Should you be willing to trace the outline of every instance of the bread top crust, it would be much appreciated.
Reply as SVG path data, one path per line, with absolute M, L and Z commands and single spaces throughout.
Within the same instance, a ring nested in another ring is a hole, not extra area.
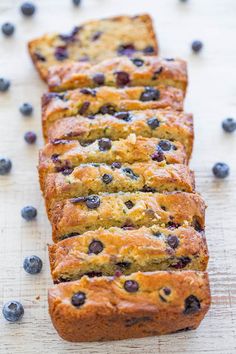
M 199 301 L 201 305 L 201 309 L 206 312 L 210 304 L 210 293 L 208 275 L 204 272 L 198 272 L 190 271 L 165 272 L 161 271 L 144 273 L 140 272 L 134 273 L 128 276 L 112 277 L 102 277 L 88 278 L 86 275 L 79 280 L 72 282 L 58 284 L 49 290 L 49 301 L 50 309 L 53 310 L 53 306 L 58 307 L 60 307 L 61 315 L 65 315 L 68 317 L 79 319 L 85 317 L 89 318 L 100 315 L 112 318 L 117 313 L 125 315 L 135 313 L 139 311 L 151 312 L 155 313 L 161 311 L 174 314 L 185 313 L 184 300 L 193 294 Z M 80 291 L 86 294 L 86 302 L 78 309 L 71 304 L 71 296 Z M 137 282 L 139 287 L 138 291 L 134 293 L 129 292 L 124 289 L 124 283 L 128 280 L 132 280 Z M 164 297 L 166 301 L 163 300 L 163 287 L 171 289 L 171 293 Z
M 42 190 L 45 198 L 47 207 L 52 204 L 57 200 L 100 193 L 108 192 L 113 193 L 121 191 L 126 192 L 133 192 L 139 190 L 157 192 L 181 190 L 188 192 L 194 192 L 195 188 L 194 175 L 186 165 L 176 164 L 157 167 L 156 162 L 151 162 L 126 164 L 116 167 L 104 164 L 83 164 L 72 169 L 61 173 L 49 173 L 41 183 Z M 137 179 L 133 179 L 125 172 L 132 170 Z
M 145 193 L 141 192 L 131 193 L 119 193 L 112 194 L 99 194 L 95 199 L 99 201 L 96 205 L 88 206 L 87 197 L 76 198 L 60 201 L 55 203 L 49 213 L 49 217 L 52 225 L 54 242 L 64 238 L 69 234 L 74 232 L 83 233 L 87 231 L 97 229 L 98 227 L 109 228 L 114 226 L 118 227 L 131 229 L 143 226 L 159 225 L 177 228 L 181 225 L 190 225 L 202 232 L 205 226 L 205 204 L 200 195 L 182 192 L 164 193 Z M 128 208 L 127 203 L 132 203 L 132 208 Z
M 185 61 L 180 59 L 164 59 L 154 56 L 137 56 L 134 58 L 130 58 L 123 56 L 105 60 L 95 65 L 89 62 L 76 62 L 63 65 L 54 66 L 49 69 L 48 82 L 49 90 L 56 92 L 85 87 L 96 87 L 101 85 L 101 81 L 106 86 L 114 86 L 118 87 L 131 86 L 157 86 L 161 85 L 172 86 L 182 89 L 185 93 L 188 79 L 187 74 L 187 65 Z M 100 81 L 96 79 L 98 74 L 100 75 Z
M 193 119 L 192 114 L 170 110 L 161 110 L 149 110 L 124 112 L 112 115 L 108 114 L 98 114 L 92 117 L 86 117 L 79 115 L 58 120 L 52 123 L 44 124 L 43 128 L 46 141 L 51 141 L 63 139 L 70 140 L 77 140 L 83 142 L 90 142 L 103 137 L 109 138 L 112 140 L 117 140 L 121 138 L 126 138 L 131 134 L 135 134 L 138 136 L 175 140 L 181 142 L 185 147 L 189 158 L 192 151 L 194 134 L 193 127 Z
M 174 87 L 140 87 L 118 88 L 103 86 L 98 88 L 84 91 L 86 89 L 77 89 L 68 91 L 61 93 L 56 93 L 52 92 L 44 94 L 42 98 L 42 115 L 43 125 L 47 125 L 48 122 L 52 122 L 62 118 L 79 114 L 84 116 L 93 115 L 99 113 L 114 113 L 120 111 L 142 110 L 151 109 L 171 108 L 175 110 L 183 110 L 183 91 Z
M 51 271 L 54 282 L 73 280 L 77 279 L 86 274 L 113 275 L 117 270 L 124 274 L 130 274 L 138 270 L 146 271 L 159 270 L 191 269 L 198 270 L 206 270 L 208 258 L 208 253 L 205 238 L 203 234 L 196 231 L 191 227 L 181 227 L 175 230 L 165 229 L 156 225 L 150 228 L 143 227 L 136 230 L 124 230 L 117 228 L 113 228 L 106 230 L 101 228 L 95 231 L 90 231 L 78 236 L 71 237 L 49 247 L 49 252 Z M 94 254 L 90 249 L 94 243 L 99 243 L 100 249 Z
M 88 21 L 73 29 L 71 33 L 67 34 L 61 34 L 57 33 L 45 35 L 29 42 L 28 46 L 31 57 L 42 79 L 46 80 L 48 75 L 48 68 L 54 65 L 78 61 L 89 61 L 93 63 L 99 62 L 105 59 L 120 55 L 126 55 L 130 56 L 139 55 L 155 55 L 159 52 L 151 17 L 147 14 L 142 14 L 137 16 L 120 16 L 97 20 Z
M 38 171 L 42 179 L 49 172 L 57 172 L 77 166 L 83 163 L 104 163 L 111 164 L 115 162 L 125 163 L 146 162 L 155 161 L 157 165 L 164 166 L 167 164 L 179 163 L 183 164 L 187 163 L 187 156 L 184 148 L 179 142 L 171 142 L 171 147 L 169 151 L 162 151 L 159 146 L 161 139 L 137 137 L 133 133 L 126 139 L 121 139 L 117 141 L 109 141 L 110 149 L 105 151 L 101 149 L 101 141 L 98 140 L 87 146 L 83 146 L 77 141 L 57 141 L 46 145 L 41 149 L 39 157 L 39 164 Z

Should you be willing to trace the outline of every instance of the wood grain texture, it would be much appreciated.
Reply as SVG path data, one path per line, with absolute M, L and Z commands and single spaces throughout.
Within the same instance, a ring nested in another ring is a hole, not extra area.
M 0 260 L 1 277 L 0 286 L 0 304 L 11 299 L 19 299 L 25 307 L 25 315 L 21 323 L 9 324 L 0 316 L 0 352 L 25 354 L 40 353 L 114 353 L 190 353 L 217 353 L 232 354 L 236 352 L 236 210 L 236 134 L 228 135 L 224 134 L 221 128 L 221 120 L 227 116 L 236 116 L 236 50 L 234 45 L 236 33 L 236 0 L 190 0 L 183 5 L 177 0 L 84 0 L 81 8 L 73 8 L 70 0 L 42 0 L 34 1 L 38 6 L 38 11 L 34 18 L 24 19 L 19 12 L 20 0 L 0 0 L 0 23 L 11 21 L 16 24 L 16 33 L 12 38 L 7 39 L 0 35 L 0 76 L 11 78 L 12 86 L 8 93 L 0 95 L 0 155 L 9 156 L 13 162 L 12 173 L 6 177 L 0 177 L 0 229 L 1 237 Z M 120 14 L 134 14 L 145 11 L 153 15 L 160 43 L 162 57 L 179 56 L 188 61 L 190 81 L 186 103 L 186 110 L 194 112 L 196 141 L 191 166 L 195 169 L 198 188 L 208 203 L 207 220 L 207 238 L 211 257 L 209 267 L 213 300 L 211 310 L 198 330 L 189 332 L 166 336 L 106 343 L 86 343 L 72 344 L 62 341 L 57 335 L 51 324 L 47 311 L 47 289 L 52 283 L 50 278 L 46 243 L 51 242 L 50 230 L 38 184 L 36 167 L 37 161 L 37 151 L 42 142 L 40 116 L 40 97 L 45 87 L 38 77 L 31 63 L 26 50 L 26 44 L 28 40 L 45 32 L 55 30 L 66 31 L 76 24 L 88 19 Z M 44 267 L 41 275 L 31 276 L 25 273 L 22 267 L 24 256 L 38 254 L 44 260 Z M 211 168 L 216 161 L 226 161 L 231 167 L 231 175 L 226 181 L 217 181 L 212 177 Z M 27 204 L 35 205 L 38 210 L 38 216 L 36 221 L 28 223 L 21 219 L 20 209 Z M 20 104 L 28 100 L 34 105 L 35 111 L 32 118 L 23 118 L 18 111 Z M 36 146 L 27 146 L 23 139 L 23 133 L 28 130 L 35 130 L 39 137 Z M 204 51 L 198 56 L 191 54 L 190 43 L 195 38 L 204 40 Z

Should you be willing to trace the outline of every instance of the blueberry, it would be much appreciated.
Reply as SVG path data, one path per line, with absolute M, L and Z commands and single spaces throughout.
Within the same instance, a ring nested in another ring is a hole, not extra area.
M 3 24 L 1 30 L 2 28 L 2 33 L 7 36 L 11 36 L 14 33 L 15 29 L 14 25 L 8 22 L 7 22 Z
M 92 35 L 92 36 L 91 40 L 94 41 L 98 40 L 101 36 L 103 32 L 102 31 L 98 31 L 96 32 Z
M 10 85 L 10 81 L 6 79 L 2 78 L 0 78 L 0 92 L 5 92 L 9 89 Z
M 114 171 L 115 168 L 120 169 L 121 167 L 121 163 L 119 162 L 113 162 L 111 165 L 111 169 L 113 169 Z
M 153 117 L 153 118 L 148 119 L 147 122 L 148 126 L 153 130 L 160 126 L 160 121 L 156 118 Z
M 214 177 L 220 178 L 222 179 L 227 177 L 229 174 L 229 172 L 230 170 L 228 165 L 224 163 L 219 162 L 215 164 L 212 169 L 213 173 L 216 176 Z
M 196 296 L 192 295 L 191 295 L 185 299 L 185 303 L 184 314 L 186 315 L 193 314 L 199 311 L 201 307 L 201 306 L 200 302 Z
M 95 195 L 91 195 L 91 196 L 86 197 L 86 201 L 85 201 L 88 208 L 91 209 L 95 209 L 99 207 L 100 205 L 100 200 L 99 196 Z
M 33 206 L 28 206 L 24 207 L 21 211 L 21 214 L 22 218 L 23 218 L 28 221 L 32 220 L 36 217 L 37 213 L 36 207 L 35 209 Z
M 137 180 L 138 179 L 138 175 L 135 174 L 132 169 L 127 167 L 128 168 L 123 168 L 123 172 L 130 178 L 134 180 Z
M 131 262 L 127 261 L 122 261 L 124 262 L 117 262 L 116 265 L 117 266 L 120 268 L 125 269 L 129 269 L 131 266 Z
M 28 16 L 28 17 L 33 15 L 35 13 L 36 9 L 35 5 L 32 3 L 30 2 L 26 2 L 22 4 L 21 7 L 21 11 L 23 15 Z
M 165 156 L 162 150 L 158 145 L 157 148 L 155 152 L 151 155 L 152 160 L 159 162 L 163 161 L 164 159 L 165 161 Z
M 86 102 L 83 102 L 79 110 L 79 114 L 81 115 L 84 115 L 88 109 L 90 105 L 90 102 L 88 101 L 84 101 Z
M 85 293 L 80 291 L 76 293 L 72 296 L 71 301 L 72 305 L 76 307 L 80 307 L 81 306 L 85 303 L 86 297 Z
M 62 61 L 68 58 L 68 55 L 67 48 L 63 46 L 59 46 L 55 48 L 55 50 L 54 54 L 55 58 L 59 61 Z
M 32 114 L 33 110 L 33 106 L 29 103 L 23 103 L 20 108 L 20 111 L 22 115 L 26 116 L 30 116 Z
M 102 242 L 98 240 L 93 240 L 90 244 L 88 249 L 88 253 L 90 254 L 92 253 L 97 255 L 98 254 L 102 252 L 104 247 Z
M 116 73 L 115 71 L 116 79 L 116 85 L 119 87 L 123 87 L 129 84 L 130 82 L 130 78 L 128 73 L 123 71 L 117 71 Z
M 125 204 L 128 209 L 132 209 L 134 205 L 134 203 L 130 200 L 129 200 L 125 202 Z
M 116 111 L 115 107 L 111 104 L 107 104 L 102 106 L 101 107 L 98 113 L 104 114 L 108 114 L 113 115 Z
M 72 0 L 72 1 L 75 6 L 79 6 L 81 4 L 81 0 Z
M 167 287 L 165 287 L 164 286 L 163 291 L 165 295 L 170 295 L 171 293 L 171 289 Z
M 26 132 L 24 136 L 24 140 L 29 144 L 31 144 L 35 143 L 35 142 L 37 138 L 36 134 L 34 132 L 28 131 L 30 132 Z
M 172 146 L 171 142 L 167 140 L 161 140 L 158 145 L 163 151 L 167 151 L 171 150 Z
M 222 123 L 222 128 L 223 128 L 225 132 L 230 133 L 234 132 L 236 129 L 236 120 L 233 118 L 226 118 Z
M 136 50 L 134 45 L 131 43 L 129 44 L 124 44 L 120 45 L 117 49 L 117 53 L 120 55 L 132 56 Z
M 104 85 L 105 81 L 105 77 L 103 73 L 98 73 L 94 75 L 93 78 L 94 83 L 99 86 Z
M 36 274 L 41 272 L 42 266 L 42 261 L 38 256 L 32 255 L 34 256 L 29 256 L 25 258 L 23 263 L 23 267 L 26 272 L 30 274 Z
M 99 150 L 102 151 L 110 150 L 112 145 L 110 139 L 106 138 L 103 138 L 99 140 L 98 141 Z
M 192 43 L 191 47 L 192 47 L 193 52 L 197 53 L 200 52 L 203 46 L 203 43 L 199 40 L 194 40 Z
M 179 245 L 179 240 L 177 236 L 173 235 L 169 235 L 167 238 L 167 242 L 170 247 L 174 249 L 176 249 Z
M 113 179 L 112 175 L 108 174 L 104 174 L 102 177 L 102 181 L 106 184 L 107 184 L 111 183 Z
M 154 47 L 152 46 L 146 46 L 148 47 L 144 48 L 143 53 L 146 54 L 150 54 L 154 53 Z
M 82 94 L 94 96 L 95 98 L 96 94 L 96 90 L 89 88 L 82 88 L 80 91 Z
M 132 292 L 130 293 L 137 292 L 139 288 L 139 287 L 138 283 L 134 280 L 127 280 L 126 282 L 125 280 L 124 287 L 127 292 Z
M 159 100 L 160 96 L 160 92 L 159 90 L 152 87 L 146 87 L 144 91 L 142 93 L 140 97 L 140 101 L 144 102 L 151 101 L 155 101 Z
M 181 256 L 183 257 L 179 257 L 177 261 L 177 263 L 171 265 L 173 268 L 178 269 L 182 269 L 191 262 L 191 259 L 187 256 Z
M 10 301 L 6 303 L 5 303 L 3 307 L 2 312 L 4 317 L 7 321 L 14 322 L 18 321 L 23 317 L 24 313 L 24 309 L 22 305 L 22 304 L 17 301 Z
M 135 66 L 136 65 L 138 67 L 139 67 L 143 66 L 144 62 L 145 61 L 139 58 L 135 58 L 131 59 L 131 60 Z
M 117 112 L 113 115 L 117 118 L 123 120 L 127 122 L 131 120 L 132 118 L 131 114 L 128 112 Z
M 0 157 L 0 175 L 5 175 L 9 173 L 12 167 L 12 164 L 10 159 L 2 157 Z

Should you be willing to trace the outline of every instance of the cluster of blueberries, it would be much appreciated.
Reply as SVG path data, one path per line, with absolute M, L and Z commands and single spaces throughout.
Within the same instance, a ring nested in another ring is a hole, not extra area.
M 20 320 L 24 314 L 24 309 L 21 303 L 17 301 L 10 301 L 3 305 L 2 313 L 7 321 L 14 322 Z M 26 272 L 30 274 L 39 274 L 42 268 L 42 260 L 36 255 L 26 257 L 23 263 L 23 267 Z M 229 174 L 229 165 L 219 162 L 212 167 L 213 174 L 218 178 L 226 178 Z M 33 16 L 37 9 L 34 4 L 30 2 L 26 2 L 21 5 L 20 9 L 23 15 L 27 17 Z M 21 215 L 25 220 L 30 221 L 34 219 L 37 215 L 37 210 L 32 206 L 26 206 L 21 211 Z M 0 157 L 0 175 L 7 175 L 10 171 L 12 167 L 11 160 L 5 157 Z M 223 130 L 227 133 L 233 133 L 236 129 L 236 120 L 233 118 L 226 118 L 222 123 Z M 3 35 L 11 37 L 14 33 L 15 27 L 12 23 L 7 22 L 2 25 L 1 28 Z M 33 106 L 29 103 L 23 103 L 19 109 L 22 115 L 27 116 L 31 116 L 33 112 Z M 37 137 L 34 132 L 29 131 L 25 133 L 24 138 L 27 143 L 31 144 L 35 143 Z M 6 92 L 10 87 L 10 81 L 4 78 L 0 78 L 0 92 Z M 198 40 L 193 40 L 191 47 L 193 52 L 198 53 L 202 50 L 203 46 L 202 42 Z M 72 0 L 73 4 L 78 7 L 81 3 L 81 0 Z M 79 297 L 74 300 L 77 302 L 85 301 L 84 298 Z M 179 0 L 182 2 L 187 2 L 187 0 Z

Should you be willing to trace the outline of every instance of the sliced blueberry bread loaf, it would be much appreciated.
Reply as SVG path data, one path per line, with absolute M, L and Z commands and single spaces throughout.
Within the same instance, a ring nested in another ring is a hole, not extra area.
M 49 86 L 50 91 L 58 92 L 72 89 L 85 87 L 112 86 L 120 87 L 129 86 L 158 86 L 160 85 L 176 87 L 182 89 L 185 93 L 187 86 L 187 66 L 185 61 L 178 59 L 161 59 L 155 56 L 146 57 L 136 56 L 134 58 L 122 57 L 118 57 L 105 60 L 95 65 L 89 62 L 76 62 L 52 67 L 49 69 L 49 73 L 47 81 Z
M 127 193 L 108 194 L 90 195 L 86 197 L 78 197 L 56 202 L 48 212 L 48 215 L 52 225 L 54 243 L 69 236 L 67 235 L 73 233 L 83 233 L 90 230 L 95 230 L 100 227 L 109 228 L 114 226 L 126 229 L 138 228 L 142 226 L 160 225 L 164 225 L 175 228 L 181 225 L 191 225 L 198 231 L 204 231 L 205 213 L 205 205 L 203 199 L 197 194 L 193 194 L 184 192 L 162 193 L 146 193 L 142 192 Z
M 118 88 L 103 86 L 95 89 L 83 88 L 85 89 L 77 89 L 60 93 L 53 93 L 53 92 L 44 94 L 42 98 L 42 114 L 43 126 L 62 118 L 79 114 L 85 116 L 90 116 L 98 113 L 105 114 L 113 114 L 119 111 L 142 110 L 148 109 L 171 108 L 178 110 L 183 110 L 183 91 L 179 89 L 170 86 L 165 88 L 147 87 Z
M 63 240 L 56 244 L 49 246 L 49 254 L 52 278 L 55 283 L 80 279 L 83 275 L 94 276 L 121 274 L 131 274 L 138 271 L 172 270 L 181 269 L 206 270 L 208 259 L 208 253 L 205 238 L 203 234 L 198 232 L 193 228 L 189 226 L 174 229 L 163 228 L 155 225 L 149 228 L 145 227 L 135 230 L 125 230 L 117 228 L 112 228 L 107 230 L 101 229 L 94 231 L 89 231 L 80 236 L 76 236 Z
M 44 127 L 44 136 L 47 141 L 52 141 L 64 139 L 69 140 L 78 140 L 84 143 L 93 141 L 102 138 L 108 138 L 112 140 L 117 140 L 121 138 L 126 138 L 133 133 L 138 136 L 151 137 L 156 137 L 162 139 L 175 140 L 181 142 L 184 146 L 190 158 L 193 145 L 193 119 L 191 114 L 169 110 L 145 110 L 142 111 L 118 112 L 114 114 L 99 114 L 86 117 L 79 115 L 58 120 L 54 122 L 45 122 Z
M 197 328 L 209 308 L 211 300 L 208 277 L 207 273 L 191 271 L 171 272 L 159 271 L 143 273 L 139 272 L 128 276 L 112 277 L 97 277 L 91 278 L 84 276 L 80 280 L 68 283 L 62 283 L 49 290 L 48 298 L 50 314 L 55 328 L 63 339 L 74 342 L 79 341 L 101 341 L 150 336 L 164 334 Z
M 82 164 L 74 168 L 63 170 L 57 173 L 51 173 L 47 174 L 44 181 L 41 181 L 41 187 L 45 200 L 47 211 L 56 201 L 74 197 L 85 196 L 91 194 L 106 193 L 116 193 L 120 191 L 127 192 L 133 192 L 137 191 L 150 192 L 177 191 L 194 192 L 195 189 L 194 176 L 193 172 L 185 165 L 177 164 L 161 166 L 157 167 L 156 163 L 154 161 L 150 162 L 145 162 L 130 164 L 122 164 L 117 162 L 111 165 L 103 164 Z
M 78 61 L 82 62 L 87 61 L 94 63 L 99 62 L 107 58 L 111 58 L 118 55 L 123 56 L 152 55 L 156 55 L 158 51 L 156 39 L 150 15 L 144 14 L 136 16 L 121 16 L 104 19 L 89 21 L 74 28 L 70 33 L 66 34 L 61 33 L 48 34 L 34 40 L 30 41 L 28 45 L 30 54 L 36 68 L 43 79 L 46 80 L 48 75 L 48 70 L 51 66 L 63 63 L 72 63 Z
M 39 159 L 39 167 L 38 167 L 41 184 L 43 183 L 46 174 L 50 172 L 62 172 L 66 174 L 70 172 L 72 168 L 84 163 L 106 163 L 111 165 L 115 162 L 126 163 L 131 164 L 137 162 L 148 162 L 155 161 L 157 165 L 161 165 L 177 163 L 185 164 L 187 161 L 187 156 L 184 148 L 179 142 L 172 142 L 155 138 L 149 138 L 137 137 L 133 133 L 126 139 L 121 139 L 116 141 L 112 141 L 106 138 L 100 139 L 87 146 L 83 146 L 77 141 L 69 141 L 65 140 L 52 142 L 46 145 L 41 149 Z

